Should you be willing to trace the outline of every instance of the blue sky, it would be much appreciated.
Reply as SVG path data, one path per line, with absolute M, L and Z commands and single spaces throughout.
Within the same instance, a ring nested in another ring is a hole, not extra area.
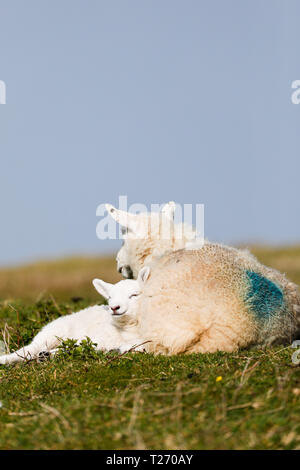
M 101 241 L 96 238 L 96 207 L 103 202 L 117 204 L 119 195 L 128 195 L 128 203 L 141 202 L 147 205 L 174 200 L 179 203 L 205 203 L 205 234 L 209 239 L 231 243 L 246 242 L 291 243 L 300 241 L 300 205 L 299 190 L 300 156 L 299 148 L 300 106 L 291 103 L 291 83 L 300 78 L 299 39 L 300 2 L 296 0 L 233 0 L 105 0 L 0 0 L 0 78 L 7 84 L 7 105 L 0 105 L 0 155 L 1 181 L 0 190 L 1 232 L 0 264 L 19 263 L 34 259 L 80 253 L 100 253 L 116 251 L 121 242 Z

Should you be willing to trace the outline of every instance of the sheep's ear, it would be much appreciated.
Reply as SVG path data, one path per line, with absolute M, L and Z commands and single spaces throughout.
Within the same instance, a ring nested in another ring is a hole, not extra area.
M 105 282 L 99 279 L 95 279 L 92 281 L 94 286 L 97 291 L 101 295 L 106 299 L 108 299 L 110 296 L 111 284 Z
M 138 281 L 142 282 L 140 283 L 145 283 L 149 277 L 150 275 L 150 271 L 151 271 L 149 266 L 144 266 L 139 272 L 138 277 Z
M 138 231 L 138 222 L 137 215 L 133 214 L 120 210 L 116 208 L 110 204 L 106 204 L 105 206 L 108 212 L 112 217 L 115 220 L 122 226 L 129 229 L 130 230 L 135 233 Z
M 174 215 L 176 208 L 176 203 L 173 201 L 171 201 L 166 204 L 165 204 L 161 210 L 161 214 L 162 213 L 168 217 L 169 219 L 173 221 L 174 219 Z

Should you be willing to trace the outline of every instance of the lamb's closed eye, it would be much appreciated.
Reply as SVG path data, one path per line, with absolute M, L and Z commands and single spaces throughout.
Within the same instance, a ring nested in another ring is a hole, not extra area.
M 134 297 L 141 295 L 138 293 L 137 293 L 130 295 L 129 299 L 130 297 L 130 300 L 133 296 Z

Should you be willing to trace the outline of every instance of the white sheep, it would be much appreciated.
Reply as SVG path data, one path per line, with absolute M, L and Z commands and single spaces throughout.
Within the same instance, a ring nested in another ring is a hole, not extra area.
M 137 303 L 139 331 L 140 336 L 150 341 L 145 347 L 148 352 L 169 354 L 224 351 L 231 352 L 244 348 L 269 346 L 279 344 L 290 344 L 300 335 L 300 297 L 297 286 L 286 279 L 284 275 L 262 265 L 253 257 L 239 256 L 238 251 L 218 245 L 208 244 L 201 249 L 194 251 L 181 250 L 165 255 L 151 265 L 151 274 L 142 291 Z
M 137 332 L 137 322 L 135 305 L 141 292 L 141 284 L 147 279 L 149 268 L 143 268 L 140 273 L 137 280 L 123 280 L 114 285 L 98 279 L 93 280 L 94 287 L 108 301 L 108 305 L 95 305 L 74 313 L 60 317 L 43 327 L 30 344 L 11 354 L 0 356 L 0 364 L 10 364 L 43 356 L 47 353 L 54 353 L 62 340 L 73 339 L 79 343 L 88 336 L 97 345 L 95 349 L 106 351 L 117 349 L 123 352 L 135 347 L 135 350 L 143 350 L 142 341 Z
M 297 286 L 286 279 L 284 275 L 259 263 L 257 259 L 247 251 L 207 242 L 198 250 L 177 249 L 173 239 L 165 240 L 159 238 L 148 237 L 143 227 L 152 215 L 131 215 L 114 210 L 112 216 L 122 224 L 128 227 L 129 231 L 122 248 L 118 254 L 118 268 L 127 276 L 129 272 L 135 277 L 139 269 L 146 264 L 151 265 L 151 276 L 145 284 L 137 305 L 140 336 L 151 342 L 146 345 L 146 351 L 169 354 L 198 352 L 231 351 L 251 347 L 263 347 L 274 344 L 290 344 L 300 334 L 300 298 Z M 132 235 L 142 233 L 142 238 L 137 238 Z M 179 243 L 184 244 L 182 238 Z

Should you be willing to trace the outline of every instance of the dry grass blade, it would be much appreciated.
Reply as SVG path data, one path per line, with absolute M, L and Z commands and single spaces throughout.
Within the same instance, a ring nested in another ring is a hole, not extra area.
M 67 420 L 64 417 L 57 409 L 51 406 L 47 405 L 43 403 L 40 403 L 40 406 L 55 417 L 57 417 L 61 422 L 64 427 L 69 430 L 71 429 L 71 427 Z
M 152 342 L 150 341 L 146 341 L 137 345 L 135 345 L 127 351 L 126 351 L 115 356 L 110 359 L 106 362 L 106 366 L 107 365 L 116 360 L 124 356 L 128 353 L 133 352 L 138 352 L 136 351 L 135 350 L 136 348 L 141 346 L 147 343 Z M 139 352 L 141 351 L 137 351 Z

